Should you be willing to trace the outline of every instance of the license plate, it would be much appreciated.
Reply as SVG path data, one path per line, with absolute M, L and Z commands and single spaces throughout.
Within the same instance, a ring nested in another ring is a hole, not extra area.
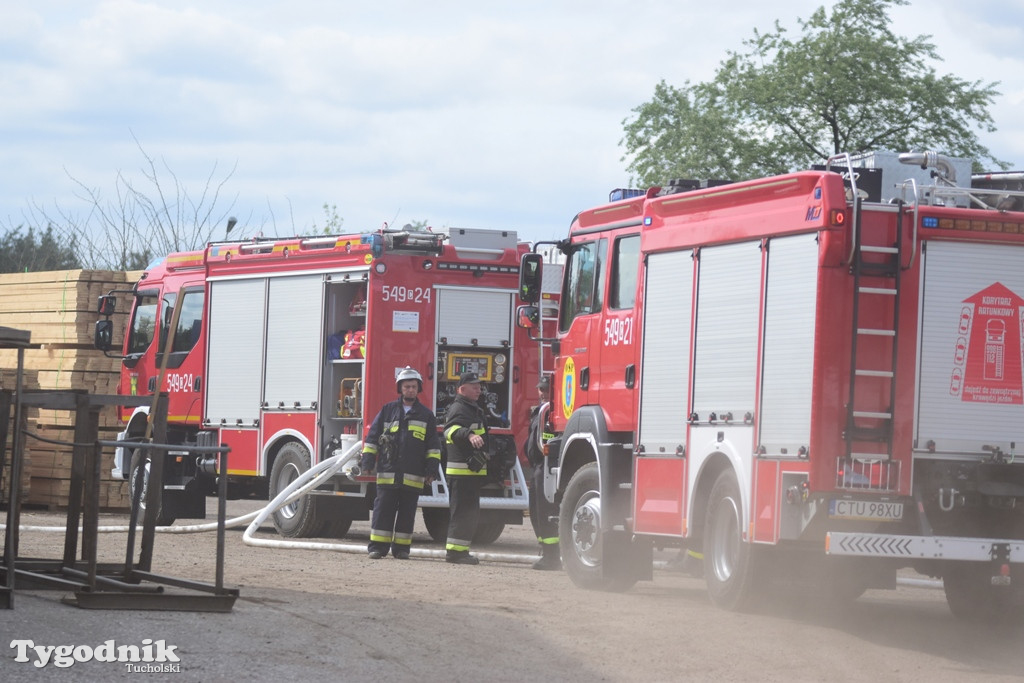
M 903 503 L 838 499 L 830 500 L 829 513 L 830 518 L 837 519 L 883 521 L 898 521 L 902 519 L 903 513 Z

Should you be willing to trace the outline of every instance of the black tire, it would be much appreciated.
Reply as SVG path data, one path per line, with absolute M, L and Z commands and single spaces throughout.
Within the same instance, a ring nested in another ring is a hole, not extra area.
M 437 543 L 442 544 L 446 542 L 450 516 L 448 508 L 432 508 L 423 507 L 421 511 L 424 524 L 432 540 Z M 473 545 L 489 545 L 498 540 L 504 530 L 505 523 L 500 521 L 488 520 L 486 511 L 482 511 L 480 519 L 472 540 Z
M 132 453 L 129 472 L 129 490 L 132 500 L 135 500 L 136 488 L 141 486 L 142 490 L 140 497 L 138 522 L 141 523 L 144 519 L 146 508 L 146 503 L 151 465 L 151 459 L 145 455 L 143 449 L 135 449 Z M 171 526 L 176 519 L 165 514 L 163 510 L 162 491 L 158 495 L 158 510 L 156 520 L 156 526 Z
M 349 531 L 353 520 L 349 518 L 334 518 L 323 522 L 321 535 L 328 538 L 341 539 L 345 537 Z
M 486 513 L 483 513 L 478 523 L 478 525 L 473 537 L 473 545 L 488 545 L 492 544 L 498 540 L 505 528 L 505 523 L 500 521 L 487 519 Z
M 735 473 L 730 468 L 720 474 L 712 487 L 703 538 L 705 578 L 709 595 L 714 605 L 727 610 L 742 610 L 751 608 L 756 594 L 755 577 L 755 553 L 750 543 L 744 542 L 742 535 L 744 524 L 742 512 L 742 500 Z
M 429 535 L 435 543 L 444 544 L 446 541 L 449 522 L 449 512 L 448 508 L 425 507 L 421 509 L 423 521 Z
M 610 591 L 623 591 L 632 586 L 637 579 L 629 577 L 607 576 L 602 565 L 601 497 L 598 467 L 596 463 L 588 463 L 578 470 L 571 479 L 565 491 L 559 513 L 559 528 L 560 548 L 563 566 L 573 583 L 585 589 Z
M 1024 620 L 1022 612 L 1022 599 L 1024 591 L 1016 585 L 1004 586 L 992 586 L 992 566 L 986 563 L 970 563 L 962 562 L 947 567 L 943 577 L 945 595 L 951 612 L 959 620 L 970 622 L 986 622 L 1000 624 Z M 1019 579 L 1013 577 L 1014 583 Z
M 305 495 L 275 511 L 272 516 L 274 526 L 281 535 L 288 538 L 305 538 L 317 535 L 322 526 L 317 514 L 317 507 L 313 496 Z M 273 499 L 299 476 L 310 469 L 311 463 L 310 452 L 299 442 L 289 442 L 280 449 L 273 463 L 269 485 L 269 499 Z

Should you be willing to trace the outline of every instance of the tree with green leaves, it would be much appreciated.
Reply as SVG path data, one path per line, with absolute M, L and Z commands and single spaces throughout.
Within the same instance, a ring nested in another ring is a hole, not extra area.
M 931 150 L 1005 167 L 979 140 L 978 131 L 995 131 L 989 108 L 998 94 L 997 83 L 970 82 L 950 75 L 940 75 L 930 63 L 941 61 L 928 35 L 905 38 L 890 31 L 889 9 L 908 0 L 838 0 L 829 11 L 820 6 L 807 20 L 799 19 L 800 35 L 793 37 L 777 21 L 772 32 L 755 31 L 741 51 L 729 52 L 711 81 L 674 87 L 663 81 L 656 85 L 653 99 L 634 108 L 633 115 L 623 121 L 627 168 L 642 185 L 657 185 L 672 177 L 741 179 L 800 170 L 842 152 Z
M 31 272 L 74 269 L 82 267 L 76 254 L 77 246 L 73 238 L 68 241 L 61 240 L 56 237 L 52 225 L 37 234 L 33 228 L 25 229 L 21 226 L 10 229 L 0 236 L 0 273 Z

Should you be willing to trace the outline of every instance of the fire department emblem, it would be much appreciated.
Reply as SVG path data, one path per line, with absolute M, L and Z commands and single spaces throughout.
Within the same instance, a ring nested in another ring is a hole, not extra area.
M 565 360 L 563 368 L 562 379 L 562 405 L 563 415 L 568 419 L 571 415 L 574 409 L 575 393 L 575 365 L 573 359 L 570 357 Z

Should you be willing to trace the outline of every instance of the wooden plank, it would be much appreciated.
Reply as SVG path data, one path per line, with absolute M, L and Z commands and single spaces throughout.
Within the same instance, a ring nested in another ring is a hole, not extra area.
M 74 270 L 28 272 L 26 273 L 8 273 L 0 274 L 0 286 L 8 284 L 35 284 L 51 282 L 78 281 L 93 281 L 117 283 L 137 282 L 143 271 L 120 271 L 76 269 Z
M 23 378 L 24 388 L 29 391 L 40 390 L 72 390 L 77 389 L 96 394 L 115 394 L 120 377 L 119 373 L 83 372 L 71 370 L 41 370 L 25 372 Z M 15 382 L 15 371 L 0 369 L 0 387 L 13 387 Z
M 73 455 L 73 449 L 70 445 L 62 447 L 52 447 L 48 449 L 32 449 L 30 469 L 31 476 L 58 479 L 70 479 L 71 466 Z M 101 455 L 101 480 L 109 479 L 114 463 L 114 454 L 112 449 L 107 449 Z
M 31 477 L 29 492 L 23 502 L 28 506 L 39 505 L 51 508 L 66 508 L 70 491 L 70 480 L 44 477 Z M 106 511 L 122 511 L 129 509 L 128 482 L 108 480 L 104 481 L 100 480 L 100 486 L 99 507 Z
M 62 347 L 32 348 L 23 350 L 23 368 L 27 371 L 50 370 L 58 371 L 63 369 L 70 370 L 101 372 L 120 372 L 120 359 L 107 357 L 101 352 L 93 348 L 64 346 Z M 17 368 L 17 350 L 0 349 L 0 368 Z
M 0 274 L 0 312 L 5 326 L 29 332 L 31 346 L 24 353 L 24 385 L 26 390 L 83 390 L 93 394 L 115 394 L 120 377 L 120 358 L 108 358 L 92 347 L 98 297 L 114 289 L 127 290 L 142 277 L 142 271 L 69 270 L 44 272 Z M 43 437 L 66 442 L 57 445 L 26 438 L 23 463 L 22 500 L 27 504 L 66 508 L 68 499 L 74 416 L 70 411 L 46 410 L 32 407 L 25 413 L 28 428 Z M 127 482 L 109 480 L 113 451 L 102 455 L 99 505 L 104 509 L 126 509 L 128 504 Z M 0 354 L 0 386 L 14 387 L 18 356 L 14 349 L 1 349 Z M 114 438 L 122 428 L 115 407 L 100 410 L 100 438 Z M 112 317 L 115 327 L 115 343 L 123 339 L 128 318 L 128 296 L 119 301 L 123 308 Z
M 27 314 L 14 314 L 4 315 L 4 320 L 10 327 L 31 330 L 31 341 L 33 345 L 54 344 L 88 346 L 94 343 L 94 326 L 99 317 L 92 313 L 76 319 L 60 319 L 60 314 L 43 314 L 36 312 Z M 119 329 L 115 321 L 115 341 L 120 342 L 125 334 Z

